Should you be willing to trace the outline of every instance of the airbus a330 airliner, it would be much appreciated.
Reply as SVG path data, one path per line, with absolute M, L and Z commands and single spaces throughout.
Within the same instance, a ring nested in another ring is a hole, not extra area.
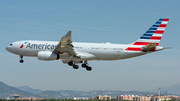
M 118 60 L 130 58 L 146 54 L 157 51 L 163 50 L 164 48 L 160 46 L 158 46 L 163 34 L 169 20 L 168 18 L 161 18 L 151 27 L 136 41 L 132 43 L 128 44 L 121 44 L 101 43 L 90 43 L 72 42 L 71 37 L 71 31 L 70 31 L 64 36 L 63 36 L 59 42 L 51 41 L 31 41 L 33 40 L 17 41 L 12 43 L 8 46 L 5 49 L 12 53 L 19 55 L 21 59 L 19 63 L 23 63 L 23 56 L 37 57 L 40 60 L 47 60 L 45 61 L 53 60 L 57 60 L 61 59 L 63 63 L 67 64 L 75 69 L 79 69 L 78 63 L 82 63 L 82 67 L 89 71 L 93 70 L 92 69 L 88 64 L 87 62 L 93 60 Z

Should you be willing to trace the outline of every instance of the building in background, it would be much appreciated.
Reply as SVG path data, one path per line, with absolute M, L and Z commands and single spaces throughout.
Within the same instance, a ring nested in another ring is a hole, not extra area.
M 77 100 L 88 100 L 88 97 L 75 97 L 72 99 Z
M 149 96 L 142 96 L 138 99 L 140 99 L 140 101 L 151 101 L 151 98 L 153 97 Z
M 172 100 L 180 101 L 180 96 L 169 96 L 169 98 L 174 99 Z
M 137 98 L 137 101 L 139 101 L 138 98 L 140 96 L 135 95 L 137 96 L 131 95 L 120 95 L 122 96 L 117 96 L 117 100 L 134 100 L 134 98 Z
M 151 101 L 166 101 L 171 100 L 173 99 L 165 95 L 159 95 L 161 96 L 157 95 L 153 95 L 151 99 Z
M 179 101 L 180 97 L 176 97 L 164 96 L 160 96 L 160 97 L 156 95 L 150 96 L 139 96 L 135 95 L 137 96 L 131 95 L 120 95 L 122 96 L 117 96 L 117 100 L 123 100 L 136 101 L 166 101 L 174 99 L 176 99 L 176 101 Z
M 94 100 L 111 100 L 111 96 L 104 95 L 104 96 L 99 95 L 95 97 Z
M 32 100 L 30 101 L 35 100 L 44 100 L 45 98 L 19 98 L 16 100 L 23 100 L 21 101 L 26 100 L 30 100 L 28 101 Z M 47 99 L 48 98 L 46 98 L 46 99 Z

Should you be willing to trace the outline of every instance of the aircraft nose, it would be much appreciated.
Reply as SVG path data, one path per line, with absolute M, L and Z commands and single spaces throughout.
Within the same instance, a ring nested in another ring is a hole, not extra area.
M 8 46 L 7 45 L 6 50 L 12 53 L 13 51 L 14 53 L 14 50 L 12 46 Z
M 8 51 L 15 54 L 18 52 L 17 48 L 15 46 L 17 45 L 11 44 L 7 46 L 6 49 Z
M 7 51 L 10 51 L 10 47 L 8 45 L 6 48 Z

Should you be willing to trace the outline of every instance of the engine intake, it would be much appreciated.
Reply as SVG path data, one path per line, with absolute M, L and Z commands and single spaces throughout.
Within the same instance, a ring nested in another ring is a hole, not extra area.
M 53 52 L 47 51 L 39 51 L 37 55 L 37 58 L 40 60 L 44 60 L 48 61 L 53 60 L 58 60 L 60 58 L 59 54 Z

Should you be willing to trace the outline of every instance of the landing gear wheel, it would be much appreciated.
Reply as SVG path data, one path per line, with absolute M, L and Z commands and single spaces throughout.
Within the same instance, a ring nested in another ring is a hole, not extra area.
M 84 68 L 86 68 L 87 71 L 91 71 L 92 70 L 92 66 L 91 68 L 87 62 L 87 60 L 85 61 L 84 62 L 81 66 Z
M 21 60 L 18 62 L 22 63 L 25 61 Z
M 77 65 L 73 65 L 74 70 L 75 69 L 78 69 L 80 67 Z
M 91 71 L 92 69 L 92 67 L 86 67 L 87 72 L 88 71 Z
M 23 60 L 23 56 L 20 56 L 21 60 L 18 62 L 23 63 L 24 61 Z
M 87 61 L 84 61 L 84 62 L 81 66 L 84 68 L 88 67 L 88 65 Z
M 73 66 L 73 62 L 71 61 L 69 62 L 68 63 L 69 66 Z

